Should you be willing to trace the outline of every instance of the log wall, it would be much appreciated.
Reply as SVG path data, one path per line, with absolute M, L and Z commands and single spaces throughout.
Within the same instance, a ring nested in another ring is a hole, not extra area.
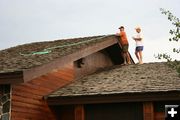
M 153 102 L 143 102 L 143 112 L 144 116 L 143 114 L 144 120 L 154 120 L 154 109 Z
M 165 113 L 163 112 L 155 112 L 154 115 L 154 120 L 165 120 Z
M 67 66 L 60 70 L 54 71 L 51 73 L 49 73 L 33 80 L 26 83 L 16 85 L 12 85 L 12 110 L 11 119 L 14 120 L 54 120 L 56 119 L 54 114 L 52 112 L 45 100 L 44 101 L 43 96 L 47 95 L 61 87 L 71 82 L 74 78 L 74 71 L 73 64 L 71 64 Z

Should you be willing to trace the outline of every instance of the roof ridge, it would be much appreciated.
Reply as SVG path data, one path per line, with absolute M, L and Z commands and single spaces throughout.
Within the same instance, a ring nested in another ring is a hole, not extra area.
M 43 54 L 47 54 L 51 53 L 53 49 L 61 48 L 75 46 L 76 45 L 80 45 L 81 44 L 90 42 L 96 40 L 102 39 L 108 36 L 109 35 L 102 35 L 104 36 L 100 36 L 97 38 L 92 38 L 88 40 L 84 41 L 77 42 L 63 45 L 59 45 L 47 48 L 44 49 L 40 51 L 35 51 L 28 53 L 20 53 L 22 52 L 18 53 L 23 56 L 39 55 Z
M 89 36 L 79 37 L 65 38 L 54 39 L 48 40 L 36 41 L 32 42 L 24 43 L 18 45 L 12 46 L 8 48 L 2 49 L 0 49 L 0 53 L 2 51 L 6 51 L 6 50 L 19 47 L 27 45 L 26 46 L 28 45 L 35 44 L 48 43 L 60 41 L 67 41 L 71 40 L 71 41 L 79 39 L 88 39 L 100 37 L 105 36 L 112 36 L 115 34 L 108 34 L 106 35 L 99 35 Z

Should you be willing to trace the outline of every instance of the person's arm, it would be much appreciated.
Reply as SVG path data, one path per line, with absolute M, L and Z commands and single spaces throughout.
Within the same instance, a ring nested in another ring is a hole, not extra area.
M 136 41 L 141 41 L 142 39 L 142 37 L 141 36 L 137 37 L 133 36 L 132 38 Z
M 116 33 L 116 36 L 120 36 L 120 37 L 124 34 L 120 33 Z
M 120 36 L 120 33 L 117 33 L 114 35 L 119 36 Z
M 141 41 L 143 39 L 141 38 L 133 38 L 134 40 Z

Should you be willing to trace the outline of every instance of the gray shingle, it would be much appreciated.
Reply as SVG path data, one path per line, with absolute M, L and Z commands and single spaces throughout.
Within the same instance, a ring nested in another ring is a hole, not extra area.
M 103 38 L 110 37 L 116 37 L 112 35 L 108 35 L 106 36 L 96 36 L 90 37 L 78 38 L 62 40 L 58 40 L 46 42 L 43 42 L 33 43 L 21 45 L 0 51 L 0 72 L 8 72 L 17 71 L 34 67 L 51 62 L 52 61 L 63 56 L 65 56 L 72 53 L 76 51 L 87 47 L 95 44 L 99 42 L 101 42 L 105 40 L 107 40 Z M 20 54 L 24 54 L 26 55 L 30 53 L 35 51 L 37 52 L 45 50 L 43 49 L 53 48 L 51 47 L 55 48 L 50 50 L 53 51 L 48 54 L 36 55 L 32 55 L 26 56 Z M 83 43 L 71 46 L 66 46 L 67 45 L 68 45 L 76 43 L 80 43 L 78 42 L 83 42 Z M 66 47 L 64 47 L 56 48 L 58 46 L 64 46 Z M 89 42 L 84 42 L 84 41 L 88 41 Z
M 130 93 L 137 93 L 142 92 L 140 93 L 150 92 L 171 91 L 180 91 L 180 78 L 175 70 L 170 67 L 165 63 L 149 63 L 147 64 L 139 65 L 117 66 L 113 68 L 110 68 L 103 71 L 92 74 L 81 79 L 77 80 L 70 84 L 64 87 L 49 95 L 49 97 L 64 96 L 72 96 L 93 95 L 111 94 Z

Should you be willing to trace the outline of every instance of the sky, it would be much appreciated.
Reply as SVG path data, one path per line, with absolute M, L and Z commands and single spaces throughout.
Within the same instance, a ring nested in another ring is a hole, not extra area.
M 144 62 L 157 62 L 160 61 L 153 56 L 163 52 L 167 53 L 176 58 L 180 60 L 180 55 L 171 53 L 173 47 L 180 47 L 180 42 L 169 42 L 168 39 L 170 37 L 169 33 L 169 29 L 173 28 L 170 21 L 168 21 L 167 16 L 161 14 L 159 8 L 164 8 L 171 11 L 174 15 L 180 18 L 180 9 L 179 11 L 180 0 L 113 0 L 0 0 L 0 50 L 19 45 L 27 43 L 43 41 L 50 41 L 60 39 L 82 37 L 99 35 L 103 35 L 114 34 L 118 32 L 118 27 L 122 25 L 124 26 L 127 34 L 130 46 L 129 51 L 135 61 L 137 61 L 134 54 L 135 44 L 134 40 L 132 40 L 132 37 L 135 33 L 135 27 L 139 25 L 142 29 L 142 33 L 144 37 L 144 47 L 143 56 Z

